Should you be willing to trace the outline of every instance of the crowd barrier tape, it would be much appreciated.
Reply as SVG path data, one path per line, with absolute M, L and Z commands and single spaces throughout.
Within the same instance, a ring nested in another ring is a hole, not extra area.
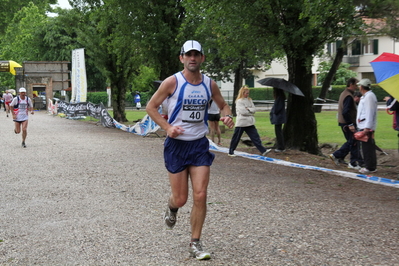
M 250 154 L 245 152 L 235 151 L 234 154 L 241 157 L 256 160 L 297 168 L 327 172 L 336 175 L 364 181 L 372 183 L 377 184 L 388 186 L 396 188 L 399 188 L 399 180 L 395 180 L 373 176 L 361 174 L 354 173 L 350 172 L 319 167 L 307 165 L 300 164 L 286 161 L 279 159 L 272 158 L 254 154 Z M 210 150 L 221 152 L 227 154 L 229 151 L 229 149 L 224 147 L 220 147 L 210 140 L 209 139 L 210 146 Z

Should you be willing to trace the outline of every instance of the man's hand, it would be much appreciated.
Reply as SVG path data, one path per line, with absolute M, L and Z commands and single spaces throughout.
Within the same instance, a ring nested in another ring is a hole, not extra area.
M 225 125 L 230 128 L 230 129 L 234 127 L 234 122 L 232 118 L 228 116 L 224 116 L 226 117 L 221 117 L 220 120 L 221 121 L 225 124 L 223 125 Z
M 172 126 L 168 128 L 167 131 L 166 130 L 168 136 L 172 138 L 175 138 L 180 135 L 184 133 L 184 129 L 179 126 Z

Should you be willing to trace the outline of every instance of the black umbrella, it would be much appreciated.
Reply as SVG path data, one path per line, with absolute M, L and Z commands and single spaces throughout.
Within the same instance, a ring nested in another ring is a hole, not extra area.
M 301 96 L 305 96 L 304 95 L 298 87 L 294 84 L 281 78 L 265 78 L 258 81 L 256 81 L 262 85 L 269 86 L 281 89 L 290 93 Z

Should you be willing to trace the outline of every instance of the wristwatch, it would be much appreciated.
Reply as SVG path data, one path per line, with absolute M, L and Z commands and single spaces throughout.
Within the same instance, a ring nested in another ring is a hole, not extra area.
M 231 115 L 225 115 L 225 117 L 229 117 L 229 118 L 233 119 L 233 116 Z

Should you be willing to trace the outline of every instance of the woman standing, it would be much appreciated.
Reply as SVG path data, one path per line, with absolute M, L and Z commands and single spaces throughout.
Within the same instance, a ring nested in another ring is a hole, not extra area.
M 276 143 L 276 147 L 275 152 L 284 152 L 285 150 L 285 145 L 283 133 L 282 129 L 282 125 L 286 123 L 286 116 L 285 103 L 286 97 L 283 90 L 277 88 L 273 88 L 273 93 L 275 101 L 273 106 L 270 112 L 270 118 L 271 124 L 273 124 L 275 128 Z
M 236 101 L 236 110 L 237 114 L 235 130 L 231 141 L 228 155 L 232 157 L 236 156 L 234 152 L 240 140 L 243 133 L 246 132 L 248 136 L 256 147 L 261 153 L 264 157 L 271 149 L 267 149 L 262 145 L 260 137 L 255 126 L 255 120 L 254 116 L 256 109 L 253 103 L 251 98 L 249 98 L 249 89 L 247 86 L 243 86 L 239 91 Z

